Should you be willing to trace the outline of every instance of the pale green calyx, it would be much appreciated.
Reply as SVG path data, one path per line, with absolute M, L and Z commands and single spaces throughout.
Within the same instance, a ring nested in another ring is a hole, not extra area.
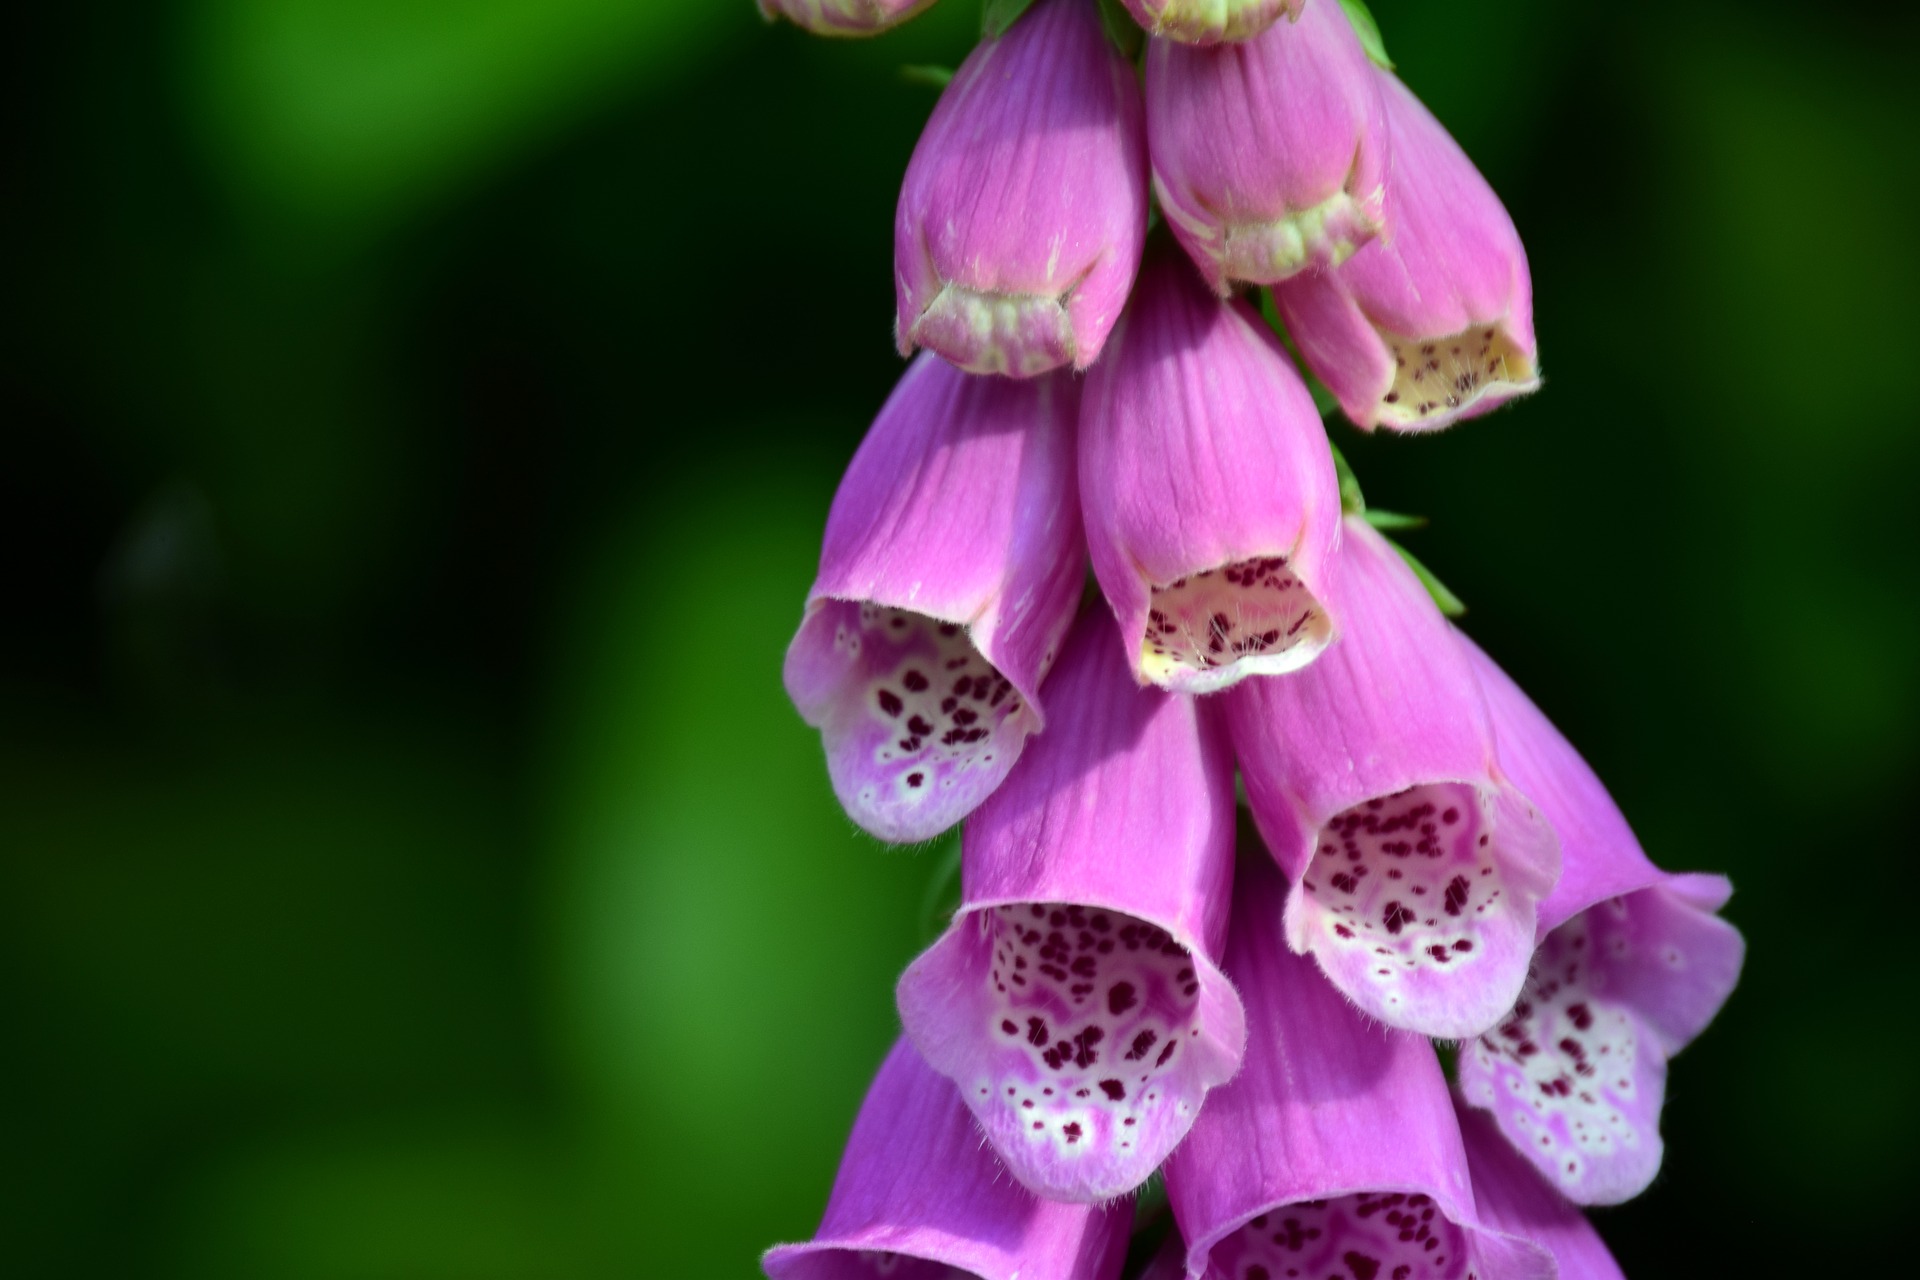
M 1378 66 L 1388 70 L 1394 69 L 1394 64 L 1386 52 L 1378 23 L 1363 0 L 1338 0 L 1369 58 Z

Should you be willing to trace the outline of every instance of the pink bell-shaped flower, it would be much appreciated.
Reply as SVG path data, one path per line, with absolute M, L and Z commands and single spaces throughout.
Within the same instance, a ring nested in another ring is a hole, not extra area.
M 917 346 L 932 349 L 968 372 L 1026 377 L 1064 366 L 1084 368 L 1096 361 L 1133 284 L 1147 228 L 1148 195 L 1141 95 L 1134 69 L 1108 41 L 1094 0 L 1040 0 L 1002 35 L 985 39 L 965 61 L 937 104 L 908 165 L 895 219 L 896 338 L 903 355 Z
M 1388 72 L 1373 69 L 1372 76 L 1383 85 L 1393 158 L 1387 184 L 1390 227 L 1337 269 L 1302 273 L 1274 287 L 1274 300 L 1306 364 L 1334 393 L 1347 417 L 1361 429 L 1432 430 L 1488 411 L 1539 386 L 1530 276 L 1522 242 L 1504 206 L 1456 142 L 1408 88 Z
M 976 812 L 963 833 L 962 907 L 941 939 L 910 966 L 898 985 L 898 1000 L 907 1034 L 933 1067 L 951 1078 L 1010 1173 L 1049 1199 L 1102 1203 L 1137 1188 L 1185 1136 L 1209 1093 L 1237 1070 L 1245 1034 L 1240 1000 L 1217 966 L 1226 938 L 1233 875 L 1235 822 L 1231 760 L 1217 708 L 1134 685 L 1104 610 L 1084 613 L 1047 688 L 1053 728 L 1034 741 L 1003 787 Z
M 928 840 L 961 819 L 1001 782 L 1043 720 L 1039 688 L 1078 607 L 1085 572 L 1074 473 L 1074 425 L 1079 387 L 1065 373 L 1024 381 L 970 377 L 930 354 L 911 364 L 849 465 L 828 518 L 818 577 L 785 662 L 785 686 L 803 718 L 821 731 L 834 790 L 852 820 L 881 840 Z
M 1664 1150 L 1659 1130 L 1668 1060 L 1705 1028 L 1734 989 L 1745 954 L 1741 934 L 1716 914 L 1732 893 L 1724 876 L 1665 873 L 1650 862 L 1606 789 L 1567 740 L 1498 666 L 1463 638 L 1491 709 L 1501 763 L 1556 831 L 1563 851 L 1563 877 L 1539 908 L 1539 947 L 1520 997 L 1500 1024 L 1461 1049 L 1458 1083 L 1467 1102 L 1490 1110 L 1504 1135 L 1564 1196 L 1583 1204 L 1612 1204 L 1644 1191 L 1659 1170 Z
M 951 1083 L 930 1070 L 905 1040 L 897 1042 L 872 1085 L 856 1120 L 819 1230 L 811 1242 L 776 1246 L 761 1262 L 769 1280 L 1116 1280 L 1124 1263 L 1131 1215 L 1129 1204 L 1094 1207 L 1046 1202 L 1009 1180 L 980 1137 Z
M 1465 650 L 1424 587 L 1385 539 L 1359 516 L 1347 517 L 1335 598 L 1343 616 L 1343 638 L 1309 668 L 1289 677 L 1247 681 L 1227 695 L 1230 728 L 1252 812 L 1268 847 L 1293 885 L 1283 925 L 1293 951 L 1313 954 L 1330 980 L 1363 1010 L 1389 1025 L 1449 1040 L 1487 1032 L 1511 1009 L 1527 977 L 1540 904 L 1559 876 L 1560 854 L 1552 830 L 1497 760 L 1492 722 Z
M 1080 424 L 1080 475 L 1088 541 L 1096 576 L 1120 623 L 1120 637 L 1137 680 L 1184 694 L 1227 688 L 1247 676 L 1297 671 L 1323 653 L 1337 632 L 1328 594 L 1341 527 L 1338 483 L 1321 417 L 1276 338 L 1244 302 L 1224 302 L 1209 293 L 1176 247 L 1163 241 L 1149 249 L 1140 283 L 1104 360 L 1087 377 Z
M 1466 1156 L 1438 1057 L 1428 1040 L 1372 1021 L 1325 981 L 1310 959 L 1289 952 L 1277 927 L 1287 886 L 1280 872 L 1265 857 L 1248 857 L 1242 861 L 1225 966 L 1247 1003 L 1248 1039 L 1241 1075 L 1215 1093 L 1165 1170 L 1169 1200 L 1187 1247 L 1187 1275 L 1206 1279 L 1366 1277 L 1376 1280 L 1553 1280 L 1553 1263 L 1545 1248 L 1484 1227 L 1474 1202 Z
M 1200 47 L 1165 39 L 1152 40 L 1146 59 L 1147 125 L 1155 192 L 1171 227 L 1212 287 L 1223 296 L 1235 282 L 1272 283 L 1317 266 L 1338 265 L 1379 232 L 1387 216 L 1388 142 L 1380 79 L 1337 0 L 1313 0 L 1295 23 L 1278 22 L 1246 42 Z

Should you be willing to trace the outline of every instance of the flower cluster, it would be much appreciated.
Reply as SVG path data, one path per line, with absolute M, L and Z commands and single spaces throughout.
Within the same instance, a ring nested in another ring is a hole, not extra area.
M 1618 1276 L 1578 1206 L 1626 1200 L 1657 1174 L 1666 1061 L 1704 1028 L 1735 985 L 1744 948 L 1717 912 L 1731 891 L 1722 877 L 1665 874 L 1649 861 L 1599 780 L 1523 692 L 1447 618 L 1422 575 L 1364 511 L 1294 356 L 1359 429 L 1428 430 L 1479 414 L 1538 386 L 1527 261 L 1505 208 L 1458 146 L 1386 65 L 1370 20 L 1355 0 L 1124 0 L 1146 40 L 1102 0 L 990 0 L 987 36 L 946 87 L 907 169 L 894 233 L 898 345 L 914 358 L 847 470 L 827 523 L 819 576 L 785 663 L 786 688 L 822 736 L 834 790 L 854 822 L 885 841 L 924 841 L 963 821 L 961 904 L 944 934 L 902 975 L 896 995 L 905 1032 L 867 1095 L 816 1240 L 767 1253 L 774 1279 L 1114 1280 L 1129 1249 L 1132 1192 L 1160 1170 L 1177 1229 L 1155 1273 L 1229 1279 Z M 761 0 L 763 7 L 823 33 L 870 33 L 919 11 L 924 0 Z M 1452 1083 L 1434 1041 L 1458 1043 Z

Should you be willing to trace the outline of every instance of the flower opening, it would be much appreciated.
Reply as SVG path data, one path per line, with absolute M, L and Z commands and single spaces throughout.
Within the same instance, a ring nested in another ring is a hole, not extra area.
M 829 773 L 844 805 L 883 837 L 909 838 L 946 829 L 993 791 L 1013 765 L 1027 736 L 1038 729 L 1037 717 L 1011 682 L 981 655 L 962 624 L 868 602 L 834 601 L 823 603 L 806 627 L 832 648 L 843 682 L 829 700 L 839 711 L 827 730 Z

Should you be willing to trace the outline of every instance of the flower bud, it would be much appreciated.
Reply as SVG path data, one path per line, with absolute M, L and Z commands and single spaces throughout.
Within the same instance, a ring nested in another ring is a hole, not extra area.
M 1283 15 L 1296 21 L 1306 0 L 1124 0 L 1125 6 L 1140 26 L 1151 35 L 1190 44 L 1207 45 L 1227 41 L 1243 41 L 1259 35 Z
M 1120 622 L 1120 635 L 1137 680 L 1186 694 L 1222 689 L 1250 675 L 1295 671 L 1314 660 L 1335 637 L 1335 618 L 1326 605 L 1327 580 L 1341 528 L 1338 484 L 1320 415 L 1277 340 L 1246 304 L 1211 297 L 1176 247 L 1163 242 L 1150 250 L 1139 287 L 1104 360 L 1088 374 L 1081 419 L 1081 488 L 1095 573 Z
M 1375 72 L 1383 85 L 1393 149 L 1390 229 L 1334 271 L 1301 274 L 1275 287 L 1275 302 L 1308 367 L 1334 392 L 1346 416 L 1361 429 L 1429 430 L 1480 414 L 1538 387 L 1531 284 L 1523 245 L 1502 203 L 1460 147 L 1409 89 L 1389 73 Z
M 934 0 L 758 0 L 761 13 L 770 21 L 783 17 L 814 34 L 826 36 L 865 36 L 879 33 L 908 20 L 930 6 Z
M 895 220 L 896 334 L 901 353 L 926 346 L 967 371 L 1027 377 L 1061 366 L 1086 367 L 1097 358 L 1132 286 L 1144 240 L 1148 203 L 1140 89 L 1133 68 L 1108 41 L 1094 0 L 1041 0 L 1002 36 L 985 39 L 967 59 L 941 97 L 908 165 Z
M 1383 224 L 1388 145 L 1377 75 L 1339 3 L 1316 0 L 1295 23 L 1275 23 L 1251 41 L 1203 48 L 1163 39 L 1152 40 L 1146 62 L 1147 124 L 1154 188 L 1170 225 L 1215 290 L 1224 295 L 1235 281 L 1273 283 L 1315 265 L 1338 264 L 1374 235 Z
M 834 789 L 853 820 L 879 839 L 926 840 L 958 821 L 997 786 L 1043 721 L 1038 691 L 1080 600 L 1085 568 L 1074 479 L 1073 430 L 1079 387 L 1065 373 L 1023 382 L 969 377 L 930 354 L 911 365 L 849 465 L 828 519 L 819 574 L 785 664 L 785 686 L 804 719 L 821 730 Z

